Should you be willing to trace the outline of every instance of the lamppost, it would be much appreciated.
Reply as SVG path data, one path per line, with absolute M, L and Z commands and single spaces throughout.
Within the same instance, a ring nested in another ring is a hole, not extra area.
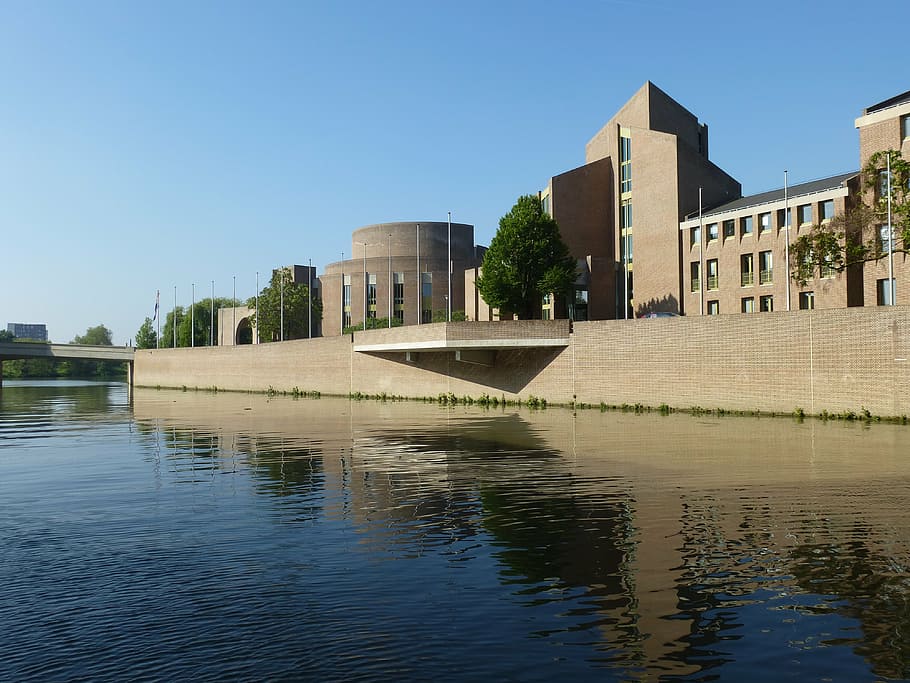
M 284 288 L 284 269 L 280 267 L 278 270 L 280 282 L 280 329 L 279 340 L 284 341 L 284 298 L 283 294 Z
M 214 318 L 215 296 L 214 279 L 211 282 L 212 293 L 211 302 L 210 330 L 210 346 L 214 346 Z
M 391 328 L 392 324 L 393 301 L 394 289 L 393 291 L 392 270 L 391 248 L 392 234 L 388 233 L 388 260 L 389 270 L 388 293 L 389 300 L 388 309 L 388 327 Z
M 259 306 L 259 274 L 256 270 L 256 344 L 260 343 L 259 335 L 259 331 L 261 320 L 261 312 Z
M 308 338 L 312 338 L 312 260 L 308 258 Z
M 194 347 L 194 317 L 195 295 L 195 285 L 193 282 L 191 285 L 192 289 L 191 306 L 191 328 L 190 332 L 191 340 L 191 348 Z
M 232 338 L 232 345 L 236 345 L 236 275 L 232 276 L 233 280 L 232 301 L 232 330 L 231 334 Z
M 419 222 L 416 226 L 416 243 L 417 265 L 417 325 L 421 324 L 422 312 L 422 304 L 421 300 L 422 292 L 422 279 L 420 269 L 420 225 Z
M 175 284 L 174 289 L 174 317 L 173 334 L 174 348 L 177 348 L 177 322 L 178 318 L 177 313 L 177 287 Z
M 452 307 L 452 272 L 451 239 L 451 210 L 448 213 L 448 246 L 447 269 L 448 292 L 447 299 L 447 321 L 451 323 Z

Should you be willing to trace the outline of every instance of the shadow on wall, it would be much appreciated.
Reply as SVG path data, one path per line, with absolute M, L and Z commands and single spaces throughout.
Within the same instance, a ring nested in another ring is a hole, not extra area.
M 501 350 L 496 353 L 495 362 L 493 367 L 456 361 L 453 353 L 426 352 L 417 354 L 416 361 L 406 361 L 404 353 L 376 353 L 371 355 L 419 369 L 514 394 L 520 393 L 531 381 L 551 364 L 564 350 L 563 348 L 542 348 L 538 349 Z
M 635 315 L 636 318 L 648 313 L 666 312 L 671 313 L 679 313 L 679 301 L 672 295 L 667 295 L 659 299 L 653 298 L 637 307 Z

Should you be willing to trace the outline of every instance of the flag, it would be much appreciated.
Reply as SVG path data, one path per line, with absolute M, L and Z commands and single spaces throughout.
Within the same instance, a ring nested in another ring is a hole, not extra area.
M 154 322 L 157 318 L 159 309 L 159 302 L 160 290 L 156 292 L 156 300 L 154 310 L 154 314 L 152 319 Z

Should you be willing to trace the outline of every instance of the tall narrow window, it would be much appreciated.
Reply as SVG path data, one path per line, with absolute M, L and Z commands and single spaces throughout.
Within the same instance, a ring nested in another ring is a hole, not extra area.
M 910 139 L 910 115 L 906 115 L 901 118 L 901 125 L 902 135 L 903 139 Z
M 690 283 L 691 281 L 690 290 L 692 292 L 698 292 L 700 289 L 700 263 L 696 261 L 690 264 Z
M 744 297 L 741 301 L 741 311 L 744 313 L 753 313 L 755 310 L 754 303 L 754 297 Z
M 777 212 L 777 226 L 779 231 L 783 231 L 786 230 L 788 223 L 792 228 L 792 224 L 790 221 L 792 217 L 792 209 L 786 208 L 786 214 L 784 209 L 779 209 Z
M 750 253 L 741 255 L 741 286 L 750 286 L 754 284 L 754 271 L 753 254 Z
M 888 306 L 892 304 L 892 280 L 886 278 L 877 280 L 877 305 L 882 306 Z
M 759 228 L 760 234 L 768 233 L 771 229 L 771 212 L 767 212 L 759 214 Z
M 394 292 L 393 307 L 394 305 L 393 315 L 398 321 L 403 323 L 404 315 L 404 273 L 395 272 L 393 281 L 394 287 Z
M 717 259 L 710 259 L 706 261 L 707 279 L 707 290 L 718 290 L 718 263 Z
M 367 314 L 367 318 L 376 318 L 377 288 L 376 273 L 368 273 L 367 302 L 368 307 Z
M 799 292 L 799 310 L 813 310 L 815 307 L 815 299 L 814 292 Z
M 718 225 L 715 221 L 714 223 L 710 223 L 706 226 L 707 230 L 707 237 L 708 241 L 716 241 L 718 238 Z
M 820 218 L 822 222 L 827 222 L 834 218 L 834 200 L 827 200 L 820 203 Z
M 802 226 L 808 225 L 812 223 L 812 208 L 811 204 L 799 205 L 797 211 L 797 217 L 799 225 Z
M 620 136 L 620 165 L 621 193 L 625 194 L 632 191 L 631 149 L 631 138 L 627 136 Z
M 723 220 L 723 231 L 724 239 L 735 237 L 735 219 Z
M 432 273 L 421 273 L 421 319 L 423 323 L 428 323 L 432 322 Z
M 351 327 L 351 298 L 352 294 L 351 289 L 351 275 L 344 275 L 343 280 L 343 317 L 342 327 Z
M 772 251 L 761 251 L 759 255 L 760 285 L 765 285 L 773 283 L 773 268 Z
M 773 295 L 765 295 L 760 297 L 760 301 L 759 303 L 761 312 L 773 312 Z
M 632 200 L 627 198 L 621 201 L 620 224 L 620 257 L 623 262 L 627 264 L 632 264 Z
M 690 248 L 701 244 L 701 231 L 700 226 L 696 226 L 690 229 Z
M 719 300 L 708 300 L 707 303 L 707 315 L 719 315 Z

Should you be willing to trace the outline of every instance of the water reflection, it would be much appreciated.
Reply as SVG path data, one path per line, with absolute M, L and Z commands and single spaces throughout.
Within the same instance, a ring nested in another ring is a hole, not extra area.
M 487 595 L 483 608 L 508 619 L 510 636 L 539 641 L 575 662 L 569 672 L 604 667 L 621 679 L 740 680 L 752 677 L 857 679 L 908 677 L 909 648 L 905 641 L 910 613 L 910 528 L 905 513 L 910 481 L 902 444 L 907 432 L 888 424 L 864 428 L 812 422 L 615 415 L 554 410 L 536 413 L 449 409 L 420 404 L 355 403 L 329 399 L 300 401 L 243 395 L 138 391 L 135 397 L 135 422 L 146 434 L 154 434 L 177 482 L 197 486 L 214 473 L 246 473 L 253 491 L 268 501 L 279 522 L 295 524 L 339 524 L 354 531 L 357 542 L 343 547 L 370 562 L 393 561 L 399 572 L 428 557 L 440 557 L 446 569 L 426 567 L 408 579 L 440 582 L 429 592 L 444 591 L 449 571 L 493 572 L 501 593 Z M 516 605 L 527 618 L 507 610 Z

